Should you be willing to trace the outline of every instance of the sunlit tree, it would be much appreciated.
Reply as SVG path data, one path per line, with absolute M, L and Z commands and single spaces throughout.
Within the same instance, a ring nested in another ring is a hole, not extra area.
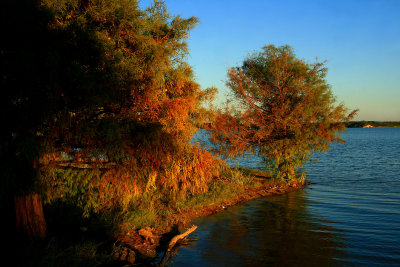
M 295 179 L 295 172 L 310 156 L 314 151 L 324 151 L 329 149 L 329 144 L 335 141 L 344 142 L 337 133 L 345 129 L 345 122 L 354 115 L 355 111 L 347 115 L 347 111 L 343 104 L 335 104 L 335 98 L 326 79 L 327 70 L 323 63 L 318 62 L 310 64 L 296 57 L 291 47 L 287 46 L 276 47 L 272 45 L 267 45 L 259 52 L 254 53 L 245 60 L 242 66 L 229 69 L 227 85 L 231 90 L 234 98 L 230 104 L 238 106 L 233 113 L 232 109 L 221 113 L 214 127 L 213 139 L 221 144 L 221 149 L 232 155 L 238 155 L 247 150 L 253 150 L 264 159 L 265 166 L 275 168 L 277 177 L 284 179 Z
M 215 159 L 208 153 L 190 145 L 190 139 L 202 117 L 197 108 L 214 90 L 202 90 L 194 81 L 191 67 L 186 63 L 187 49 L 186 41 L 190 31 L 198 21 L 196 17 L 186 18 L 170 15 L 162 1 L 156 1 L 148 8 L 142 11 L 135 0 L 85 1 L 44 0 L 40 1 L 8 1 L 2 10 L 2 26 L 7 32 L 7 38 L 1 45 L 1 99 L 2 133 L 1 146 L 2 182 L 7 185 L 2 187 L 4 199 L 10 194 L 25 195 L 41 189 L 46 201 L 63 198 L 72 201 L 83 209 L 86 215 L 95 212 L 129 208 L 132 203 L 144 194 L 156 191 L 163 192 L 172 198 L 183 197 L 190 193 L 207 191 L 207 183 L 218 170 L 214 167 Z M 30 206 L 20 203 L 17 217 L 23 217 L 24 209 Z

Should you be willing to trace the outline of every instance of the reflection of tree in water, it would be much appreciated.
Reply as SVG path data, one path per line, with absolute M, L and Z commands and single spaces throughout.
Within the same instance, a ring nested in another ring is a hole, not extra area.
M 228 212 L 207 218 L 203 227 L 209 227 L 206 237 L 209 241 L 205 246 L 201 245 L 201 253 L 201 261 L 206 265 L 210 264 L 237 265 L 273 265 L 280 266 L 291 265 L 319 266 L 332 265 L 339 259 L 345 257 L 343 237 L 327 222 L 312 216 L 308 210 L 304 190 L 285 195 L 270 197 L 263 200 L 256 200 L 247 205 L 231 208 Z M 213 222 L 208 225 L 207 220 L 211 220 Z

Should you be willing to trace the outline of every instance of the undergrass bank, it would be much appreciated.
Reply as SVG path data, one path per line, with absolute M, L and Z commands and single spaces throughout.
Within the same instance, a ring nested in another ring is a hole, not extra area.
M 28 245 L 18 258 L 18 266 L 123 266 L 127 263 L 131 264 L 148 265 L 155 263 L 154 259 L 165 251 L 168 243 L 171 238 L 189 226 L 195 218 L 212 214 L 225 209 L 230 206 L 264 196 L 275 194 L 281 194 L 298 189 L 304 185 L 304 181 L 295 181 L 287 182 L 271 178 L 272 173 L 244 168 L 234 168 L 226 170 L 222 177 L 211 182 L 206 193 L 189 196 L 185 200 L 167 201 L 162 196 L 155 193 L 144 195 L 141 201 L 130 212 L 105 215 L 85 219 L 79 216 L 79 211 L 72 210 L 67 207 L 58 206 L 47 209 L 53 219 L 49 223 L 49 236 L 47 240 Z
M 120 245 L 133 250 L 137 258 L 136 262 L 147 263 L 164 262 L 160 257 L 160 253 L 166 255 L 169 240 L 174 236 L 184 231 L 189 228 L 193 220 L 198 217 L 210 215 L 226 209 L 231 206 L 264 196 L 279 194 L 283 194 L 292 191 L 297 190 L 307 184 L 302 180 L 285 181 L 273 178 L 273 172 L 263 171 L 240 167 L 227 169 L 222 178 L 213 181 L 209 186 L 209 190 L 203 194 L 192 195 L 184 200 L 166 203 L 159 202 L 157 205 L 152 204 L 142 209 L 133 210 L 120 225 L 119 231 L 116 237 Z

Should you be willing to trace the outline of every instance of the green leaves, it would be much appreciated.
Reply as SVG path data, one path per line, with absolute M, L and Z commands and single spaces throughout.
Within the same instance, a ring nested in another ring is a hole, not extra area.
M 149 9 L 142 10 L 136 0 L 97 0 L 81 1 L 47 0 L 20 2 L 6 0 L 6 12 L 2 11 L 1 21 L 10 38 L 0 44 L 2 78 L 1 109 L 3 129 L 0 150 L 2 164 L 10 166 L 8 180 L 19 180 L 13 188 L 17 190 L 28 187 L 27 178 L 44 187 L 42 192 L 49 200 L 60 199 L 81 207 L 86 214 L 117 209 L 126 210 L 140 194 L 162 193 L 169 198 L 185 198 L 190 194 L 206 191 L 211 180 L 218 175 L 220 162 L 211 155 L 192 146 L 190 140 L 197 127 L 211 121 L 212 114 L 201 105 L 215 94 L 215 89 L 202 91 L 194 79 L 192 68 L 185 62 L 188 53 L 186 39 L 199 20 L 194 17 L 186 18 L 170 15 L 164 1 L 155 1 Z M 13 114 L 8 119 L 4 114 Z M 26 137 L 32 137 L 26 142 Z
M 225 111 L 217 120 L 220 124 L 214 127 L 214 140 L 221 143 L 227 153 L 239 154 L 251 147 L 258 147 L 258 154 L 263 157 L 267 167 L 272 166 L 276 171 L 276 175 L 283 179 L 295 179 L 295 171 L 316 151 L 325 151 L 333 141 L 342 141 L 335 133 L 344 129 L 344 122 L 348 119 L 347 112 L 343 105 L 335 105 L 335 99 L 330 88 L 325 79 L 327 71 L 323 63 L 318 62 L 311 64 L 297 58 L 291 46 L 284 46 L 276 47 L 268 44 L 261 52 L 257 52 L 249 56 L 240 67 L 229 69 L 227 85 L 233 92 L 235 103 L 240 103 L 238 109 L 243 112 Z

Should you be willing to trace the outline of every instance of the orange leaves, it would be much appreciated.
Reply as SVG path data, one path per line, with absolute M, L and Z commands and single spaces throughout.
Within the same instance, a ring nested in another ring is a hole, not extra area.
M 213 178 L 219 175 L 220 166 L 221 162 L 209 153 L 201 150 L 195 147 L 193 147 L 184 152 L 184 153 L 167 163 L 163 172 L 161 175 L 160 185 L 166 193 L 175 199 L 184 199 L 191 194 L 203 193 L 208 190 L 208 183 L 212 181 Z
M 219 142 L 221 151 L 229 155 L 237 155 L 252 147 L 258 147 L 260 155 L 267 161 L 273 161 L 278 172 L 285 177 L 293 177 L 293 170 L 299 167 L 313 151 L 319 151 L 326 150 L 329 142 L 341 140 L 335 135 L 338 131 L 343 130 L 347 110 L 341 105 L 335 106 L 335 99 L 325 79 L 326 71 L 324 64 L 318 62 L 311 64 L 296 58 L 292 49 L 288 46 L 277 47 L 270 45 L 264 47 L 262 51 L 249 56 L 240 67 L 232 68 L 228 71 L 228 79 L 227 86 L 233 91 L 235 108 L 228 109 L 219 115 L 213 128 L 214 141 Z
M 193 110 L 194 106 L 194 98 L 175 98 L 177 99 L 163 101 L 161 105 L 161 115 L 160 122 L 164 125 L 168 125 L 168 132 L 182 132 L 191 124 L 189 114 Z
M 68 154 L 68 163 L 58 164 L 56 171 L 67 178 L 65 183 L 58 176 L 52 180 L 55 192 L 62 187 L 70 198 L 75 197 L 80 204 L 86 201 L 87 208 L 97 211 L 127 208 L 143 194 L 157 194 L 161 191 L 174 197 L 184 197 L 188 194 L 207 191 L 207 184 L 218 172 L 219 161 L 209 154 L 191 146 L 190 139 L 197 126 L 211 117 L 201 106 L 202 102 L 210 99 L 213 90 L 201 92 L 200 87 L 193 79 L 193 72 L 186 60 L 187 50 L 186 39 L 197 22 L 196 18 L 183 19 L 179 16 L 170 16 L 163 1 L 156 1 L 153 7 L 141 11 L 138 6 L 124 0 L 116 5 L 107 5 L 107 13 L 102 3 L 95 2 L 78 10 L 79 24 L 92 31 L 89 39 L 95 43 L 90 59 L 99 57 L 98 62 L 87 65 L 87 53 L 76 53 L 87 47 L 86 42 L 70 55 L 82 56 L 81 71 L 86 74 L 82 89 L 74 83 L 66 88 L 75 88 L 69 97 L 77 97 L 72 109 L 67 109 L 65 125 L 54 124 L 60 129 L 53 139 L 63 144 L 58 150 Z M 44 161 L 48 163 L 56 160 L 48 156 Z M 59 14 L 70 15 L 70 10 L 64 10 Z M 73 76 L 61 81 L 75 80 Z
M 136 199 L 141 191 L 137 184 L 135 174 L 125 169 L 112 169 L 107 171 L 102 175 L 100 179 L 93 181 L 92 188 L 97 188 L 96 204 L 100 210 L 113 210 L 118 209 L 127 210 L 132 204 Z

